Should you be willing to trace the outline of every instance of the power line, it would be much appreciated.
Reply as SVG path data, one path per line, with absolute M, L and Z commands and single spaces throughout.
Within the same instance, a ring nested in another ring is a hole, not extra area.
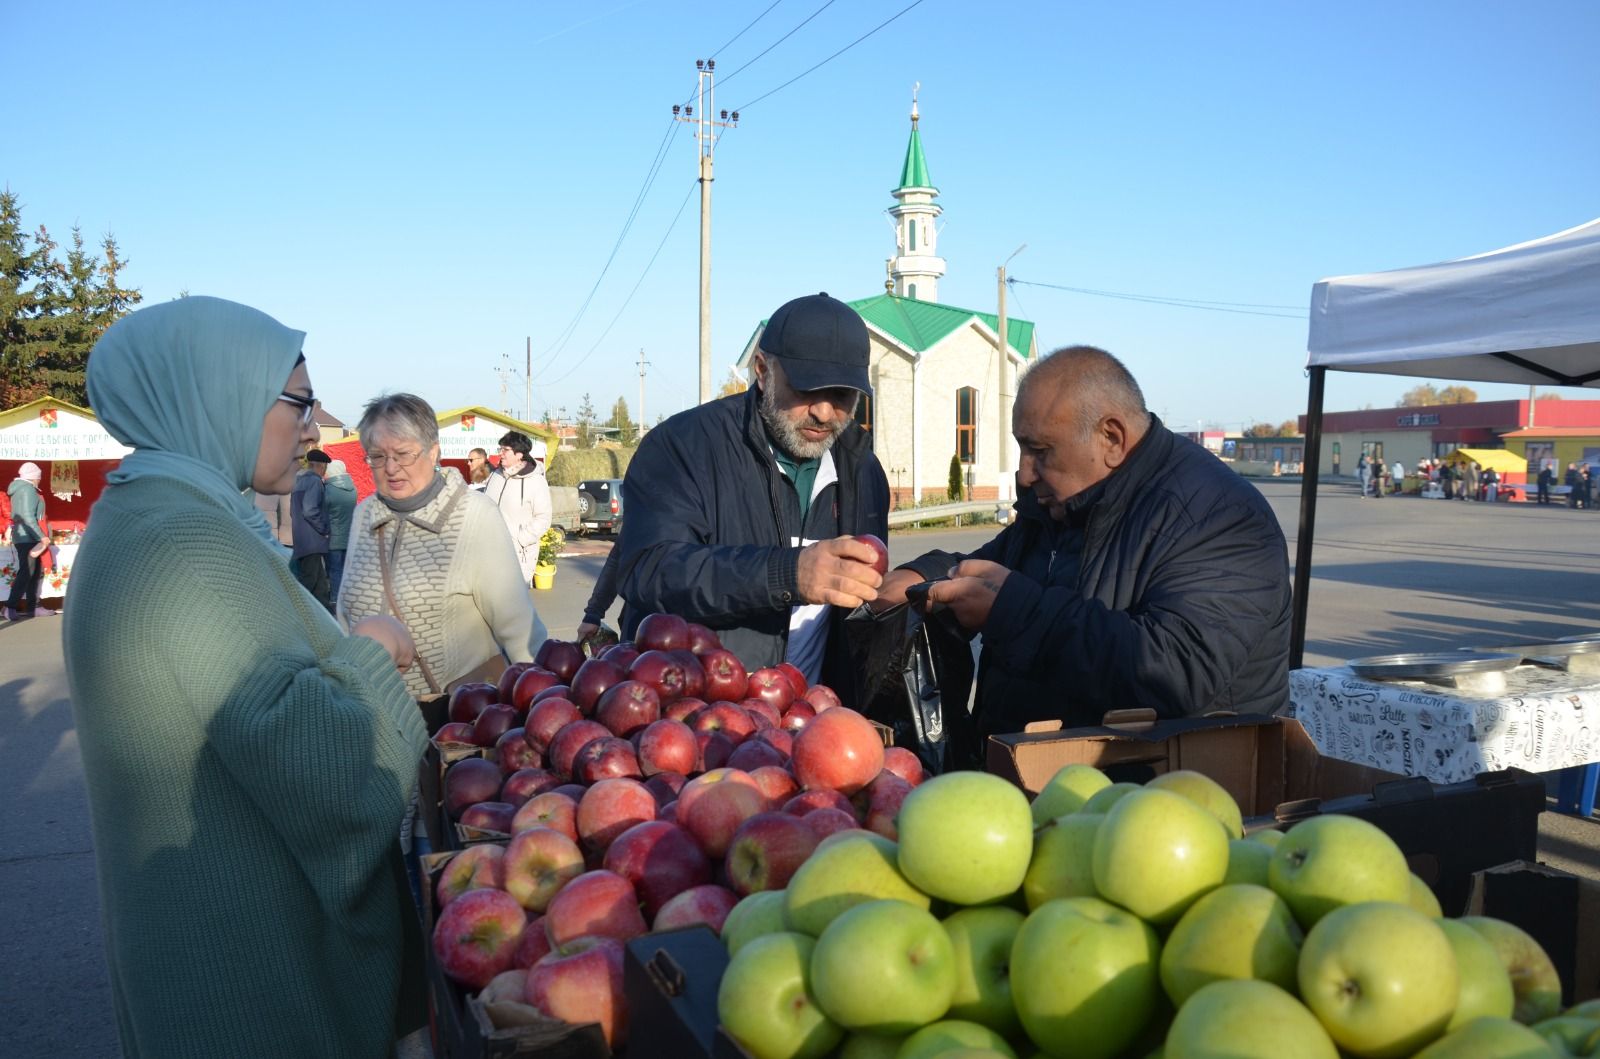
M 833 4 L 837 0 L 827 0 L 819 8 L 772 44 L 729 74 L 725 75 L 722 80 L 724 84 L 729 80 L 751 66 L 806 25 Z
M 782 84 L 747 103 L 733 109 L 739 111 L 743 111 L 791 85 L 861 43 L 921 4 L 924 0 L 914 0 L 910 4 L 854 41 Z
M 772 10 L 782 2 L 782 0 L 775 0 L 747 25 L 721 46 L 710 53 L 708 57 L 714 59 L 724 50 L 735 42 L 758 23 Z
M 1305 319 L 1307 314 L 1303 311 L 1292 313 L 1264 312 L 1259 309 L 1299 309 L 1295 306 L 1255 303 L 1224 302 L 1156 296 L 1125 292 L 1109 291 L 1008 278 L 1008 284 L 1039 287 L 1073 293 L 1185 308 L 1287 319 Z

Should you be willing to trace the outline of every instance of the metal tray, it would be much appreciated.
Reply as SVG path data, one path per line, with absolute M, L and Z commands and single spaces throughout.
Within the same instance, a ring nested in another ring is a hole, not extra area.
M 1357 675 L 1371 679 L 1399 680 L 1452 681 L 1456 678 L 1511 671 L 1522 662 L 1522 655 L 1514 652 L 1443 652 L 1439 653 L 1413 653 L 1373 656 L 1349 661 L 1347 665 Z

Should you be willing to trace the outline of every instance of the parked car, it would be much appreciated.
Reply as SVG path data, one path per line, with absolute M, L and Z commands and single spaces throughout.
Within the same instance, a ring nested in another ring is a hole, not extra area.
M 578 486 L 579 521 L 579 534 L 590 531 L 605 531 L 614 535 L 621 532 L 623 511 L 622 479 L 598 479 L 581 481 Z

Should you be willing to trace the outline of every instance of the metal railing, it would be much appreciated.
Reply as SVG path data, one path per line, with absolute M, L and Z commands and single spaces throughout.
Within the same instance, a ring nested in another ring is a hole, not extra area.
M 992 500 L 976 500 L 897 510 L 889 513 L 887 520 L 890 527 L 916 524 L 922 522 L 956 517 L 960 515 L 986 513 L 995 515 L 997 521 L 1003 523 L 1012 515 L 1010 503 L 1002 503 Z

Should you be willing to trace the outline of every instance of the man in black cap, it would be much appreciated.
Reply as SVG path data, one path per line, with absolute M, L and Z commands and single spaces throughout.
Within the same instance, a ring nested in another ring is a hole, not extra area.
M 711 627 L 750 671 L 789 660 L 810 680 L 847 686 L 843 642 L 833 629 L 849 610 L 874 598 L 881 580 L 872 566 L 876 552 L 853 535 L 887 536 L 888 483 L 867 436 L 852 419 L 860 396 L 872 393 L 867 374 L 869 340 L 865 323 L 849 306 L 823 293 L 786 302 L 767 322 L 752 359 L 754 388 L 680 413 L 648 432 L 629 466 L 623 488 L 628 507 L 619 565 L 625 639 L 650 612 L 669 612 Z

